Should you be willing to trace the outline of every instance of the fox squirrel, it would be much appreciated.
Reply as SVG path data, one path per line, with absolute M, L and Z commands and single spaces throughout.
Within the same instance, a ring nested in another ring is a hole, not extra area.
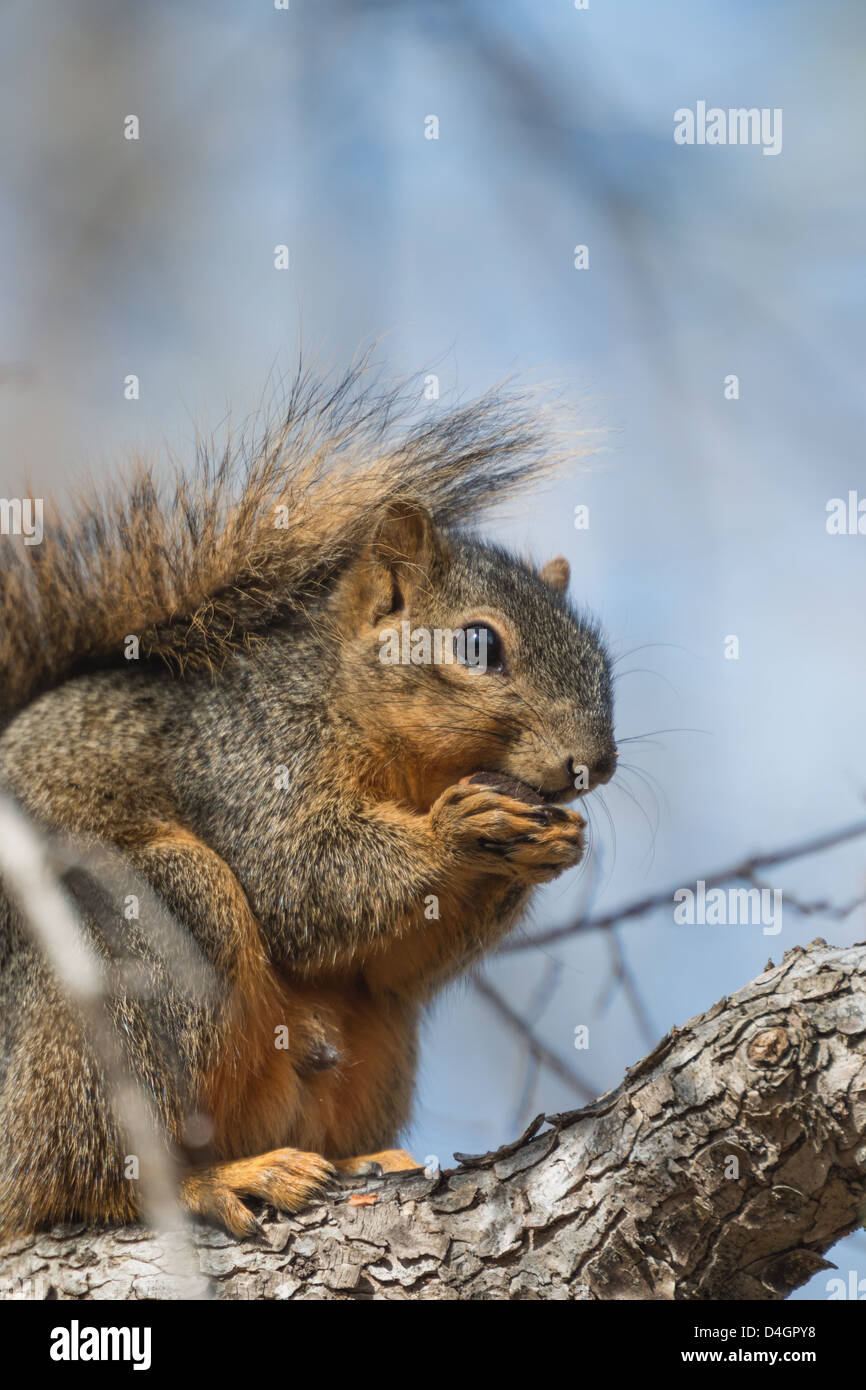
M 141 466 L 125 493 L 85 502 L 32 549 L 9 540 L 0 576 L 0 779 L 43 830 L 113 847 L 191 935 L 218 981 L 217 1000 L 195 1002 L 147 944 L 147 920 L 128 922 L 116 897 L 98 908 L 81 872 L 65 878 L 90 943 L 106 963 L 134 956 L 150 981 L 150 992 L 115 979 L 108 1005 L 132 1073 L 148 1095 L 180 1172 L 180 1198 L 188 1210 L 243 1236 L 257 1227 L 249 1195 L 292 1212 L 321 1192 L 334 1174 L 414 1166 L 394 1144 L 411 1111 L 420 1013 L 439 989 L 463 973 L 516 924 L 532 888 L 580 861 L 585 820 L 563 804 L 613 775 L 611 665 L 597 628 L 567 603 L 568 563 L 558 558 L 539 571 L 470 531 L 488 509 L 550 467 L 546 433 L 523 397 L 497 392 L 392 437 L 395 394 L 372 390 L 352 371 L 338 385 L 297 376 L 279 429 L 178 474 L 169 499 Z M 10 901 L 0 895 L 0 1228 L 8 1234 L 71 1218 L 126 1223 L 141 1212 L 107 1082 L 83 1024 Z M 383 661 L 383 631 L 460 634 L 460 659 Z M 190 1117 L 205 1118 L 206 1140 L 191 1138 Z

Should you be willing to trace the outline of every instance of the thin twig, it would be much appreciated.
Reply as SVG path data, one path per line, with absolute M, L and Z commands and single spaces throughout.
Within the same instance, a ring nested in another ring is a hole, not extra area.
M 187 1231 L 187 1218 L 177 1200 L 177 1176 L 167 1148 L 160 1138 L 160 1123 L 142 1089 L 131 1079 L 117 1032 L 108 1015 L 105 967 L 90 947 L 52 867 L 50 847 L 9 796 L 0 794 L 0 875 L 22 918 L 71 1001 L 78 1008 L 106 1079 L 120 1124 L 139 1160 L 141 1202 L 145 1218 L 159 1231 L 172 1233 L 177 1261 L 174 1273 L 190 1282 L 188 1296 L 204 1296 L 203 1283 Z
M 612 961 L 610 982 L 604 996 L 599 1002 L 599 1006 L 602 1010 L 609 1004 L 618 985 L 622 987 L 646 1045 L 651 1048 L 657 1040 L 657 1031 L 653 1028 L 647 1008 L 624 954 L 617 930 L 613 928 L 608 935 L 608 939 Z
M 561 1058 L 542 1043 L 527 1023 L 489 982 L 477 976 L 473 981 L 476 991 L 492 1005 L 503 1019 L 525 1044 L 534 1058 L 557 1076 L 586 1101 L 594 1100 L 602 1091 L 585 1080 Z
M 499 948 L 502 953 L 523 951 L 550 944 L 584 932 L 609 929 L 621 922 L 641 916 L 658 908 L 669 906 L 674 902 L 674 894 L 682 888 L 682 880 L 673 886 L 647 896 L 603 915 L 577 921 L 509 942 Z M 709 888 L 735 880 L 751 880 L 759 870 L 824 851 L 866 834 L 866 821 L 860 821 L 848 827 L 768 853 L 758 854 L 728 868 L 699 876 Z M 854 910 L 856 901 L 847 910 Z

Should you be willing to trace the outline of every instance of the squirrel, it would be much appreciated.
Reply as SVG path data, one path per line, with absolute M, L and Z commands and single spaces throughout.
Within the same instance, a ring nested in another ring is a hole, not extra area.
M 215 455 L 203 444 L 193 468 L 177 471 L 170 491 L 141 463 L 123 489 L 87 497 L 34 548 L 8 538 L 0 572 L 0 781 L 40 830 L 111 848 L 191 937 L 217 983 L 214 997 L 197 1001 L 148 945 L 148 914 L 127 922 L 120 899 L 79 872 L 62 878 L 88 940 L 114 979 L 106 1001 L 131 1075 L 149 1098 L 161 1139 L 178 1165 L 178 1196 L 185 1210 L 243 1237 L 257 1230 L 254 1197 L 290 1213 L 323 1194 L 336 1177 L 417 1167 L 396 1144 L 411 1115 L 421 1016 L 438 991 L 473 968 L 521 919 L 533 888 L 581 861 L 586 820 L 566 804 L 615 772 L 611 663 L 597 625 L 568 603 L 569 564 L 559 557 L 540 569 L 478 536 L 477 525 L 494 506 L 560 465 L 532 399 L 499 390 L 396 433 L 404 388 L 372 389 L 356 368 L 337 383 L 297 374 L 278 427 Z M 19 1234 L 61 1221 L 134 1222 L 143 1210 L 105 1071 L 84 1022 L 39 950 L 11 896 L 0 893 L 0 1232 Z M 441 659 L 383 659 L 387 634 L 446 633 Z M 138 991 L 108 968 L 128 956 L 140 962 L 152 988 Z

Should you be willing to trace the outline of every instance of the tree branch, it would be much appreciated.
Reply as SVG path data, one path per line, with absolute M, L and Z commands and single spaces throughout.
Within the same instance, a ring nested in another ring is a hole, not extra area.
M 518 1142 L 439 1174 L 385 1177 L 290 1218 L 267 1214 L 262 1242 L 238 1242 L 217 1231 L 198 1229 L 193 1237 L 202 1273 L 218 1298 L 319 1299 L 780 1299 L 827 1265 L 822 1253 L 863 1221 L 866 1181 L 866 944 L 835 950 L 820 940 L 794 950 L 738 992 L 669 1034 L 615 1089 L 579 1111 L 539 1118 Z M 4 1249 L 6 1287 L 39 1298 L 170 1298 L 175 1292 L 164 1238 L 139 1228 L 101 1232 L 77 1227 L 10 1242 Z

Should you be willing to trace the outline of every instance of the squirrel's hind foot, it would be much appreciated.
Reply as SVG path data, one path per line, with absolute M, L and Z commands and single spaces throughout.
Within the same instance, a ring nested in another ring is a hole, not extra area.
M 412 1171 L 422 1167 L 408 1152 L 402 1149 L 392 1149 L 370 1154 L 335 1160 L 333 1165 L 342 1175 L 365 1177 L 372 1176 L 376 1177 L 388 1172 Z
M 334 1166 L 318 1154 L 287 1148 L 283 1148 L 245 1159 L 222 1162 L 190 1173 L 181 1183 L 181 1200 L 190 1213 L 203 1219 L 221 1224 L 237 1237 L 254 1235 L 259 1231 L 259 1222 L 250 1208 L 241 1200 L 242 1196 L 259 1197 L 285 1212 L 297 1211 L 321 1195 L 334 1174 Z

